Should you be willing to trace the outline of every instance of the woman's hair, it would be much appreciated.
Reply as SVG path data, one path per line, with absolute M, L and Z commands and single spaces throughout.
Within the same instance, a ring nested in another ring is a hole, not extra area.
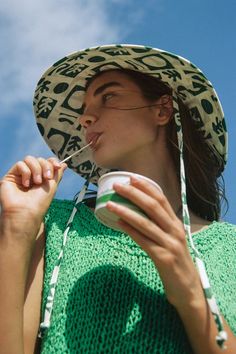
M 221 173 L 223 164 L 223 160 L 217 159 L 211 148 L 207 143 L 202 135 L 201 131 L 197 130 L 196 124 L 192 118 L 189 111 L 182 101 L 179 98 L 178 102 L 181 120 L 183 135 L 183 149 L 186 178 L 186 185 L 187 203 L 191 210 L 197 215 L 206 220 L 212 221 L 220 219 L 221 201 L 225 201 L 226 205 L 228 205 L 225 195 L 224 181 Z M 172 95 L 172 89 L 160 80 L 152 76 L 136 71 L 129 69 L 111 69 L 111 71 L 120 71 L 128 76 L 140 89 L 144 97 L 151 101 L 155 101 L 163 95 Z M 167 127 L 167 145 L 171 155 L 180 181 L 180 157 L 177 138 L 177 132 L 175 120 L 171 119 Z M 94 77 L 89 81 L 87 86 L 89 86 L 93 80 L 105 72 L 101 72 Z

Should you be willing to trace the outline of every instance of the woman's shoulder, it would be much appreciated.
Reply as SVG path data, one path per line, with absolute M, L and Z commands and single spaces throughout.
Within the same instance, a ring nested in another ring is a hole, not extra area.
M 224 259 L 226 263 L 231 260 L 235 259 L 236 247 L 236 227 L 235 225 L 225 221 L 214 221 L 209 224 L 204 226 L 198 231 L 192 234 L 193 240 L 199 251 L 206 256 L 212 258 L 212 257 Z
M 215 221 L 211 221 L 205 220 L 193 213 L 190 213 L 191 219 L 191 227 L 192 235 L 196 235 L 197 237 L 203 233 L 204 231 L 204 235 L 209 234 L 211 235 L 213 232 L 216 236 L 218 235 L 222 235 L 220 234 L 225 233 L 235 237 L 236 235 L 236 225 L 230 223 L 223 220 Z
M 211 235 L 209 236 L 215 235 L 215 237 L 219 236 L 220 239 L 222 239 L 227 236 L 235 238 L 236 236 L 236 225 L 233 224 L 226 221 L 221 220 L 219 221 L 215 221 L 208 223 L 207 223 L 201 227 L 198 231 L 193 234 L 195 234 L 199 236 L 204 235 Z
M 220 258 L 224 258 L 227 264 L 227 257 L 231 258 L 235 257 L 236 247 L 236 226 L 228 222 L 222 220 L 216 221 L 207 221 L 191 213 L 191 229 L 193 241 L 196 247 L 200 252 L 200 253 L 206 257 L 215 257 L 215 259 Z

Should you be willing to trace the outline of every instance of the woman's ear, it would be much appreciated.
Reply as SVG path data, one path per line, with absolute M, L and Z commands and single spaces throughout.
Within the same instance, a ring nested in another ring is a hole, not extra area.
M 157 102 L 156 114 L 155 119 L 156 117 L 156 123 L 159 125 L 165 125 L 169 122 L 173 115 L 173 101 L 172 96 L 168 95 L 164 95 L 160 97 Z

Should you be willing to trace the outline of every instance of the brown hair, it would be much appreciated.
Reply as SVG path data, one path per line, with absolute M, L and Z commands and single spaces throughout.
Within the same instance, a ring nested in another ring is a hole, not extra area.
M 221 173 L 223 169 L 223 161 L 216 157 L 211 148 L 206 142 L 201 132 L 197 129 L 196 125 L 184 103 L 179 99 L 179 108 L 183 133 L 183 149 L 186 178 L 187 200 L 188 205 L 193 212 L 204 219 L 211 221 L 220 219 L 221 201 L 224 201 L 228 205 L 225 195 L 224 180 Z M 144 97 L 151 101 L 155 100 L 166 94 L 172 95 L 172 89 L 157 78 L 151 76 L 140 72 L 129 69 L 112 69 L 108 71 L 116 71 L 118 70 L 127 75 L 136 83 L 141 90 Z M 171 119 L 167 127 L 167 140 L 168 148 L 171 154 L 178 176 L 180 171 L 179 150 L 178 146 L 175 120 Z M 94 76 L 86 85 L 89 86 L 93 80 L 104 72 L 102 72 Z

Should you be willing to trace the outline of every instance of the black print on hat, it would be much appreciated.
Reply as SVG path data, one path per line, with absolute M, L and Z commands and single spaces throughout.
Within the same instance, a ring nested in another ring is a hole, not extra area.
M 64 108 L 77 113 L 77 114 L 81 115 L 83 112 L 82 106 L 80 100 L 78 99 L 79 93 L 83 92 L 85 88 L 79 85 L 75 85 L 70 92 L 69 92 L 61 106 Z M 77 104 L 77 108 L 76 106 Z
M 41 125 L 43 124 L 37 123 L 37 126 L 42 136 L 44 136 L 44 127 Z
M 207 114 L 212 114 L 214 109 L 213 110 L 213 106 L 209 100 L 203 99 L 201 101 L 202 106 L 204 110 Z
M 168 77 L 168 78 L 173 80 L 173 82 L 178 82 L 176 81 L 181 80 L 181 76 L 179 72 L 175 70 L 165 70 L 167 71 L 163 71 L 163 74 Z
M 74 64 L 69 66 L 63 70 L 60 71 L 60 74 L 64 76 L 74 78 L 80 73 L 88 67 L 87 65 L 81 65 L 77 63 Z
M 120 66 L 117 62 L 113 62 L 113 61 L 111 62 L 106 62 L 105 64 L 97 65 L 96 66 L 93 70 L 93 75 L 90 76 L 92 76 L 97 73 L 101 72 L 102 71 L 113 69 L 121 69 L 123 68 L 121 64 Z
M 220 142 L 224 147 L 225 145 L 225 139 L 224 134 L 226 130 L 225 127 L 225 123 L 224 119 L 222 122 L 217 116 L 216 119 L 216 123 L 213 122 L 212 125 L 212 129 L 218 134 Z
M 53 92 L 56 94 L 60 94 L 65 92 L 69 86 L 70 85 L 66 82 L 62 82 L 58 84 L 54 87 Z
M 186 61 L 185 59 L 174 54 L 169 52 L 163 51 L 162 50 L 162 55 L 163 55 L 171 60 L 172 63 L 173 61 L 174 60 L 177 65 L 179 65 L 183 66 L 184 69 L 186 66 Z M 193 67 L 197 69 L 196 66 L 192 65 L 191 64 L 189 61 L 188 65 Z M 150 48 L 150 51 L 152 51 L 152 48 Z
M 141 46 L 139 47 L 133 47 L 132 50 L 134 53 L 140 53 L 151 52 L 149 51 L 153 49 L 151 47 L 143 46 L 143 47 Z
M 59 121 L 61 123 L 68 123 L 69 125 L 73 125 L 75 122 L 77 118 L 78 120 L 78 116 L 62 112 L 62 113 L 59 114 L 58 122 Z
M 76 166 L 75 167 L 75 168 L 82 177 L 86 179 L 89 177 L 90 173 L 91 169 L 92 171 L 92 166 L 93 166 L 91 162 L 91 161 L 88 160 L 86 161 L 81 164 L 81 163 Z M 91 183 L 92 182 L 92 178 L 90 178 Z M 96 174 L 97 176 L 97 173 Z
M 100 62 L 107 60 L 106 59 L 106 58 L 102 56 L 95 56 L 93 57 L 88 59 L 89 62 L 97 62 L 95 63 Z
M 146 65 L 145 66 L 150 70 L 155 71 L 162 69 L 160 70 L 173 69 L 174 69 L 173 65 L 166 59 L 164 55 L 158 54 L 150 54 L 137 58 L 136 60 L 141 63 Z
M 117 46 L 114 48 L 107 48 L 105 49 L 101 48 L 101 52 L 105 53 L 111 56 L 128 55 L 130 55 L 128 50 L 127 50 L 121 46 Z
M 51 82 L 52 81 L 46 80 L 44 78 L 42 79 L 38 82 L 38 85 L 37 92 L 43 93 L 49 91 Z
M 57 139 L 57 146 L 58 148 L 56 152 L 60 158 L 61 156 L 61 155 L 64 151 L 67 144 L 71 136 L 71 135 L 67 133 L 57 129 L 53 128 L 51 128 L 47 136 L 47 137 L 50 143 L 50 139 L 53 137 L 55 138 L 56 135 Z
M 67 77 L 70 78 L 74 78 L 89 66 L 87 65 L 78 63 L 77 61 L 73 59 L 64 58 L 63 60 L 58 62 L 53 66 L 48 74 L 50 76 L 54 76 L 52 75 L 58 74 L 61 76 Z M 67 62 L 64 61 L 67 59 Z M 72 64 L 70 61 L 72 60 Z
M 73 136 L 68 143 L 68 146 L 67 151 L 71 151 L 71 150 L 75 151 L 80 149 L 81 147 L 81 140 L 79 136 Z
M 55 106 L 57 102 L 58 101 L 49 97 L 43 96 L 38 103 L 36 110 L 38 117 L 47 119 Z

